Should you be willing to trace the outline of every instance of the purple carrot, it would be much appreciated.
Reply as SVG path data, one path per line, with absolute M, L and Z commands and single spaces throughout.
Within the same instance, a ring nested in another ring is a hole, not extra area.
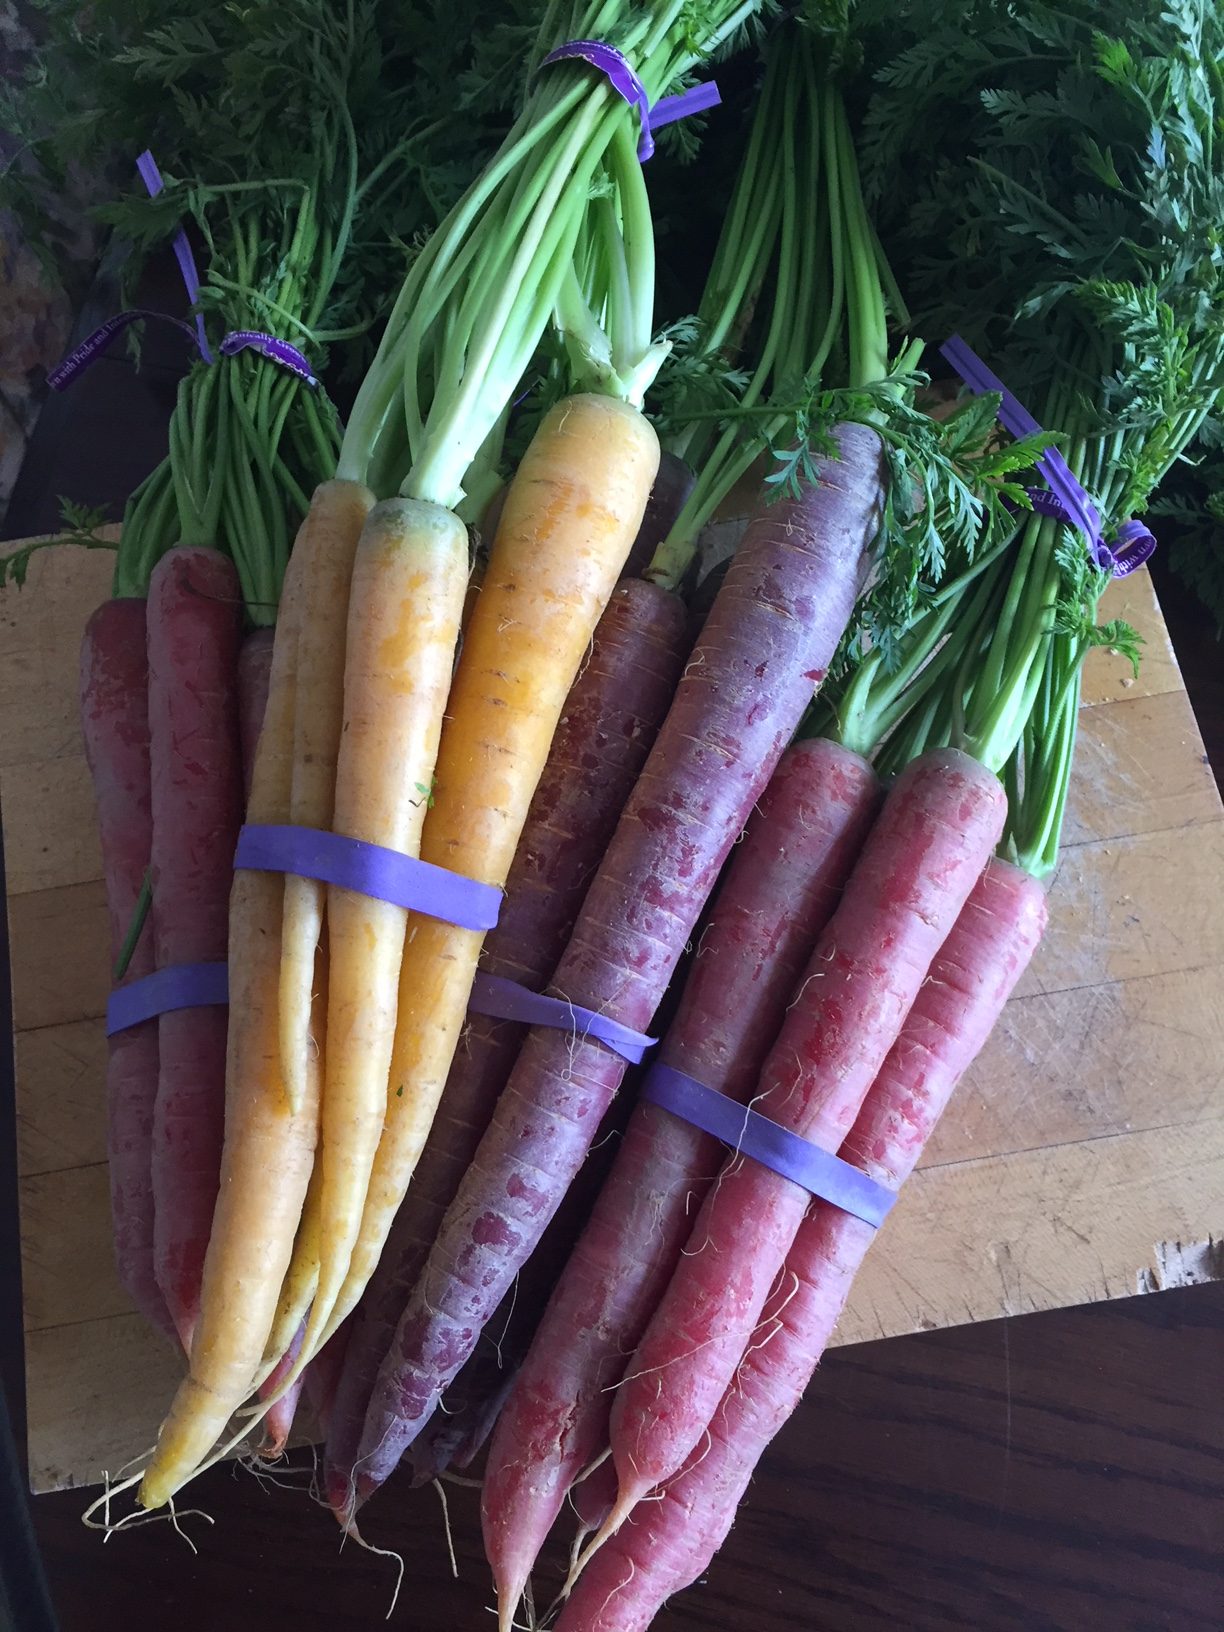
M 853 1278 L 875 1234 L 871 1227 L 827 1203 L 815 1202 L 804 1219 L 765 1311 L 765 1322 L 685 1469 L 593 1556 L 578 1580 L 555 1632 L 644 1632 L 665 1599 L 702 1575 L 728 1532 L 760 1456 L 798 1404 L 831 1335 Z M 998 860 L 989 863 L 934 964 L 839 1154 L 873 1178 L 896 1191 L 910 1174 L 958 1081 L 979 1051 L 1040 940 L 1046 921 L 1045 899 L 1035 879 Z
M 237 690 L 241 597 L 234 564 L 215 550 L 176 548 L 161 558 L 150 580 L 148 615 L 149 697 L 153 816 L 152 909 L 157 967 L 225 959 L 228 951 L 228 909 L 234 851 L 243 805 Z M 156 1273 L 185 1349 L 190 1350 L 220 1170 L 228 1013 L 224 1006 L 212 1005 L 168 1012 L 159 1019 L 159 1081 L 153 1132 Z
M 825 466 L 825 480 L 798 500 L 766 506 L 754 519 L 695 647 L 660 735 L 606 852 L 551 986 L 556 994 L 642 1031 L 648 1027 L 727 855 L 818 686 L 852 611 L 879 515 L 882 477 L 880 441 L 867 427 L 847 425 L 837 431 L 841 457 Z M 362 1453 L 363 1487 L 370 1490 L 386 1475 L 459 1368 L 564 1194 L 624 1074 L 625 1062 L 598 1042 L 535 1028 L 530 1034 L 399 1327 L 367 1414 Z
M 903 769 L 889 793 L 833 917 L 819 940 L 763 1069 L 752 1102 L 756 1109 L 828 1151 L 837 1151 L 897 1036 L 927 973 L 998 841 L 1007 810 L 999 779 L 967 755 L 948 748 L 926 754 Z M 608 1527 L 615 1528 L 641 1499 L 678 1471 L 704 1431 L 751 1338 L 767 1294 L 800 1225 L 808 1198 L 802 1187 L 751 1160 L 731 1154 L 696 1218 L 686 1249 L 615 1394 L 609 1433 L 621 1493 Z
M 612 1393 L 667 1285 L 723 1150 L 716 1141 L 655 1105 L 637 1105 L 608 1181 L 566 1267 L 496 1431 L 483 1484 L 482 1504 L 485 1546 L 506 1618 L 518 1603 L 536 1557 L 574 1481 L 606 1444 Z M 659 1060 L 742 1102 L 753 1087 L 817 937 L 831 916 L 878 805 L 880 783 L 865 759 L 826 739 L 812 739 L 787 750 L 755 812 L 715 901 L 674 1019 L 660 1048 Z
M 84 634 L 80 663 L 80 700 L 85 751 L 94 786 L 107 902 L 112 969 L 130 932 L 150 861 L 152 840 L 145 601 L 125 598 L 105 602 L 90 618 Z M 152 1127 L 158 1075 L 158 1027 L 152 1019 L 109 1038 L 106 1080 L 108 1161 L 114 1246 L 119 1280 L 138 1310 L 174 1340 L 175 1329 L 155 1278 L 153 1248 Z M 147 923 L 137 938 L 122 985 L 153 972 L 153 936 Z
M 685 613 L 677 597 L 647 582 L 630 580 L 618 585 L 596 629 L 591 656 L 574 683 L 533 801 L 508 880 L 499 925 L 486 939 L 482 969 L 539 988 L 554 968 L 592 875 L 657 733 L 684 662 Z M 431 1134 L 374 1275 L 353 1318 L 352 1331 L 336 1393 L 326 1451 L 324 1488 L 342 1523 L 354 1504 L 353 1466 L 374 1381 L 443 1217 L 478 1146 L 521 1044 L 524 1027 L 472 1013 L 453 1063 Z
M 627 559 L 624 571 L 625 578 L 636 578 L 649 566 L 658 546 L 669 534 L 695 486 L 695 475 L 688 465 L 674 453 L 664 449 L 639 531 Z

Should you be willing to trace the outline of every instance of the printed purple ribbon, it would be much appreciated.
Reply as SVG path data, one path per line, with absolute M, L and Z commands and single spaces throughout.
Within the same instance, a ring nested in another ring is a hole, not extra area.
M 324 830 L 285 824 L 246 824 L 240 831 L 233 866 L 238 869 L 285 873 L 329 883 L 472 930 L 488 930 L 496 925 L 502 897 L 501 890 L 394 850 Z
M 639 110 L 640 132 L 637 155 L 640 162 L 645 163 L 654 153 L 654 131 L 665 125 L 721 104 L 721 95 L 715 82 L 705 82 L 679 94 L 661 99 L 652 106 L 641 80 L 622 53 L 604 41 L 575 40 L 558 47 L 543 60 L 541 67 L 565 60 L 582 60 L 604 75 L 614 89 L 625 101 Z
M 106 350 L 115 337 L 133 322 L 155 318 L 175 324 L 193 338 L 203 361 L 210 365 L 216 360 L 207 342 L 202 312 L 196 311 L 193 324 L 166 314 L 139 309 L 121 312 L 103 324 L 74 349 L 46 376 L 49 387 L 62 391 Z M 228 357 L 248 347 L 284 367 L 313 388 L 319 384 L 305 355 L 289 343 L 257 330 L 239 330 L 228 333 L 219 345 L 221 354 Z M 200 287 L 198 271 L 186 232 L 181 226 L 171 241 L 191 307 L 198 306 Z M 137 169 L 151 197 L 156 197 L 164 188 L 164 181 L 150 151 L 146 150 L 137 160 Z
M 46 377 L 48 386 L 53 390 L 62 391 L 87 367 L 91 365 L 110 345 L 115 338 L 134 322 L 153 319 L 172 324 L 182 330 L 194 343 L 197 334 L 192 325 L 169 314 L 143 309 L 128 309 L 112 316 L 64 358 Z
M 1100 514 L 1058 449 L 1049 446 L 1036 462 L 1036 468 L 1048 484 L 1048 489 L 1029 489 L 1034 509 L 1076 528 L 1087 541 L 1097 567 L 1117 577 L 1124 577 L 1145 563 L 1156 547 L 1156 539 L 1144 523 L 1133 518 L 1119 527 L 1112 545 L 1104 541 Z M 974 394 L 997 393 L 1001 397 L 998 420 L 1015 438 L 1038 437 L 1048 434 L 960 335 L 953 335 L 939 350 Z
M 200 288 L 198 273 L 188 238 L 184 229 L 180 226 L 171 242 L 188 295 L 189 303 L 193 308 L 198 304 Z M 145 150 L 137 159 L 136 166 L 150 196 L 157 197 L 164 188 L 164 182 L 150 150 Z M 195 312 L 195 331 L 198 348 L 205 363 L 212 363 L 214 359 L 207 343 L 202 313 Z
M 106 1035 L 111 1036 L 166 1013 L 189 1008 L 229 1004 L 227 964 L 223 961 L 176 965 L 159 970 L 112 991 L 108 1000 L 106 1015 Z
M 598 1012 L 566 1000 L 535 992 L 507 978 L 477 973 L 468 1007 L 471 1011 L 491 1017 L 568 1031 L 582 1040 L 594 1038 L 632 1064 L 640 1063 L 657 1039 L 631 1029 Z
M 222 340 L 219 348 L 222 355 L 230 357 L 245 349 L 253 349 L 293 373 L 312 388 L 318 386 L 318 381 L 303 353 L 287 342 L 259 331 L 247 330 L 238 330 L 227 333 Z
M 836 1155 L 826 1151 L 760 1113 L 729 1098 L 683 1072 L 657 1061 L 647 1074 L 640 1091 L 641 1098 L 670 1112 L 841 1210 L 878 1229 L 897 1199 L 895 1193 Z

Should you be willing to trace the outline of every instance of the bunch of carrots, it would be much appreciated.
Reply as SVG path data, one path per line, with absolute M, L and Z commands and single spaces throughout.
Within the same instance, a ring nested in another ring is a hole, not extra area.
M 1128 630 L 1095 623 L 1099 592 L 1142 530 L 1133 517 L 1208 420 L 1223 385 L 1212 223 L 1173 241 L 1169 198 L 1193 213 L 1215 190 L 1218 29 L 1152 5 L 1111 41 L 1102 8 L 975 5 L 975 28 L 949 31 L 919 6 L 899 39 L 867 4 L 835 19 L 815 3 L 780 21 L 753 0 L 573 0 L 506 31 L 521 78 L 500 144 L 413 254 L 329 466 L 298 510 L 271 642 L 241 648 L 243 579 L 223 550 L 159 550 L 144 595 L 109 602 L 87 632 L 82 691 L 119 981 L 223 962 L 229 1003 L 171 1009 L 113 1036 L 110 1085 L 116 1251 L 132 1298 L 182 1346 L 187 1367 L 152 1452 L 128 1483 L 152 1510 L 262 1427 L 267 1452 L 283 1449 L 305 1383 L 324 1436 L 322 1492 L 345 1533 L 405 1456 L 421 1481 L 484 1456 L 481 1516 L 503 1630 L 515 1626 L 546 1538 L 570 1510 L 579 1522 L 552 1613 L 561 1632 L 635 1632 L 710 1563 L 764 1448 L 801 1399 L 878 1225 L 1039 944 L 1072 762 L 1079 668 L 1092 644 L 1128 645 Z M 761 63 L 714 252 L 692 316 L 658 327 L 650 124 L 734 48 Z M 923 351 L 886 248 L 937 343 L 953 299 L 969 337 L 1034 395 L 1042 426 L 999 436 L 1003 383 L 960 342 L 948 353 L 974 394 L 930 414 Z M 893 132 L 950 100 L 961 107 L 917 170 L 921 209 L 890 193 Z M 1088 170 L 1112 197 L 1107 248 L 1050 226 Z M 972 270 L 930 277 L 932 220 L 944 241 L 991 244 L 991 304 L 975 317 Z M 853 114 L 862 60 L 877 77 L 861 180 Z M 943 196 L 964 133 L 990 164 Z M 1140 379 L 1142 415 L 1111 423 L 1127 367 Z M 1071 101 L 1097 123 L 1068 150 Z M 1079 91 L 1052 115 L 1041 76 Z M 1147 149 L 1128 169 L 1121 133 Z

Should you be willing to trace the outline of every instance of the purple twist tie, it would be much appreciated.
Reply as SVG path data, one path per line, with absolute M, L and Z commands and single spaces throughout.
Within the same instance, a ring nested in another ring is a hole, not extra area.
M 108 999 L 106 1015 L 106 1035 L 111 1036 L 166 1013 L 184 1009 L 229 1004 L 227 963 L 223 962 L 201 962 L 164 968 L 114 990 Z
M 312 388 L 317 387 L 318 382 L 305 355 L 289 343 L 260 331 L 238 330 L 227 333 L 222 340 L 219 348 L 222 356 L 231 357 L 244 349 L 251 348 L 290 371 Z
M 572 1032 L 581 1042 L 593 1037 L 631 1064 L 641 1063 L 646 1051 L 658 1040 L 623 1025 L 602 1014 L 566 1000 L 535 992 L 507 978 L 477 973 L 468 1008 L 482 1015 Z
M 896 1193 L 830 1152 L 826 1151 L 760 1113 L 733 1100 L 673 1067 L 657 1061 L 650 1069 L 640 1089 L 641 1098 L 670 1112 L 841 1210 L 878 1229 L 896 1200 Z
M 1035 509 L 1076 528 L 1086 540 L 1098 569 L 1123 577 L 1147 561 L 1157 544 L 1148 527 L 1137 521 L 1128 521 L 1119 528 L 1115 542 L 1121 549 L 1112 548 L 1103 538 L 1101 518 L 1094 504 L 1057 449 L 1049 446 L 1036 462 L 1036 468 L 1048 484 L 1050 493 L 1039 500 L 1035 491 L 1029 490 Z M 939 350 L 974 394 L 997 393 L 1001 396 L 998 420 L 1016 438 L 1047 435 L 1038 422 L 962 338 L 954 334 Z
M 204 362 L 211 365 L 215 360 L 207 342 L 202 314 L 196 311 L 194 325 L 161 312 L 133 309 L 117 314 L 99 327 L 46 376 L 51 389 L 62 390 L 101 355 L 117 335 L 135 321 L 153 319 L 169 322 L 184 330 L 194 340 Z M 304 353 L 287 342 L 260 331 L 240 330 L 227 333 L 220 345 L 221 354 L 228 357 L 248 347 L 283 366 L 313 388 L 319 384 Z M 198 305 L 200 286 L 197 268 L 185 231 L 179 227 L 172 243 L 191 305 Z M 137 168 L 151 197 L 155 197 L 165 188 L 162 176 L 148 149 L 137 159 Z
M 294 825 L 246 824 L 240 831 L 234 862 L 235 869 L 280 872 L 318 880 L 406 908 L 470 930 L 488 930 L 496 925 L 502 897 L 501 890 L 391 849 L 324 830 Z
M 722 98 L 715 82 L 705 82 L 677 95 L 663 98 L 651 106 L 645 88 L 632 67 L 620 51 L 604 42 L 578 40 L 563 44 L 544 58 L 541 67 L 565 60 L 583 60 L 604 75 L 614 89 L 625 101 L 639 110 L 640 132 L 637 155 L 640 162 L 645 163 L 654 153 L 653 130 L 720 104 Z
M 172 242 L 190 304 L 193 308 L 198 304 L 200 284 L 197 268 L 185 230 L 181 226 L 177 231 Z M 164 188 L 163 179 L 150 150 L 145 150 L 137 160 L 137 169 L 151 197 L 156 197 Z M 214 360 L 207 342 L 202 313 L 195 314 L 195 334 L 201 356 L 207 364 Z

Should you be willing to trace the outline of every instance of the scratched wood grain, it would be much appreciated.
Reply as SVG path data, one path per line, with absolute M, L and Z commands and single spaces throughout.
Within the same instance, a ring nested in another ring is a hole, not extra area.
M 1112 588 L 1110 614 L 1129 616 L 1148 641 L 1139 679 L 1117 657 L 1095 653 L 1086 677 L 1078 775 L 1059 868 L 1051 887 L 1052 925 L 1045 945 L 945 1120 L 862 1272 L 837 1337 L 842 1343 L 1130 1294 L 1219 1262 L 1194 1246 L 1224 1233 L 1224 1134 L 1219 1061 L 1224 1055 L 1224 816 L 1149 582 L 1142 574 Z M 4 821 L 14 993 L 31 1484 L 38 1490 L 91 1483 L 150 1444 L 177 1370 L 171 1350 L 132 1314 L 113 1272 L 107 1230 L 100 1018 L 106 998 L 105 916 L 91 804 L 76 724 L 76 658 L 81 626 L 109 586 L 107 557 L 67 548 L 36 556 L 26 591 L 0 595 L 0 808 Z

